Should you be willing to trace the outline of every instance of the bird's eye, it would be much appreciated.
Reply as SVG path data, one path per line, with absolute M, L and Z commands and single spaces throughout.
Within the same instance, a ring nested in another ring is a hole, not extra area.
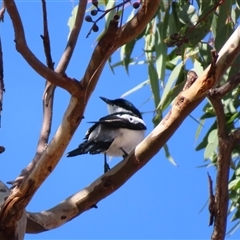
M 130 117 L 129 120 L 131 123 L 133 120 L 133 118 Z

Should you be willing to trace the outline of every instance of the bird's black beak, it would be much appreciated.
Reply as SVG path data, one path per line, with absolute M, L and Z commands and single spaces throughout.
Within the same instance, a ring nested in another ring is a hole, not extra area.
M 110 104 L 112 104 L 112 101 L 104 97 L 101 97 L 100 95 L 100 99 L 102 99 L 105 103 Z

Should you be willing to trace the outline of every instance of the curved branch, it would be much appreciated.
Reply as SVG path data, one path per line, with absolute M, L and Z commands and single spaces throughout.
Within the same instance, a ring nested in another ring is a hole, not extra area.
M 24 177 L 28 175 L 36 165 L 36 164 L 43 152 L 46 148 L 48 141 L 51 128 L 52 117 L 52 113 L 54 94 L 55 88 L 56 86 L 51 84 L 51 82 L 47 80 L 43 96 L 43 119 L 42 126 L 35 156 L 28 166 L 22 170 L 20 174 L 14 181 L 8 183 L 12 183 L 12 188 L 20 184 Z M 69 37 L 66 48 L 56 69 L 56 72 L 62 74 L 64 73 L 68 65 L 78 38 L 79 33 L 81 28 L 84 17 L 85 9 L 86 11 L 87 0 L 79 1 L 79 4 L 75 22 L 72 30 Z M 46 4 L 45 0 L 42 0 L 43 16 L 44 34 L 43 38 L 45 54 L 48 67 L 53 70 L 53 64 L 51 55 L 50 50 L 50 41 L 48 31 L 47 19 Z
M 18 226 L 11 226 L 8 228 L 6 228 L 2 229 L 2 223 L 0 223 L 0 239 L 3 240 L 15 239 L 22 240 L 24 239 L 25 229 L 26 229 L 27 219 L 26 212 L 24 211 L 20 219 L 16 224 Z M 0 209 L 11 192 L 9 188 L 2 182 L 0 180 Z
M 228 207 L 228 202 L 229 196 L 228 188 L 229 170 L 231 159 L 233 145 L 228 134 L 226 121 L 225 117 L 223 105 L 220 98 L 215 98 L 215 94 L 210 91 L 209 98 L 215 111 L 217 117 L 218 137 L 219 142 L 218 147 L 217 171 L 216 190 L 215 200 L 213 208 L 215 210 L 210 214 L 214 214 L 214 230 L 212 236 L 213 240 L 225 239 L 226 226 L 226 222 Z
M 76 16 L 75 22 L 70 33 L 69 37 L 64 53 L 63 53 L 58 65 L 55 72 L 64 73 L 68 65 L 75 47 L 78 37 L 79 33 L 81 29 L 84 18 L 85 13 L 87 4 L 87 0 L 79 0 L 78 8 Z
M 112 21 L 104 36 L 100 40 L 95 49 L 85 75 L 83 79 L 77 87 L 81 87 L 82 91 L 72 89 L 73 90 L 71 99 L 63 118 L 62 122 L 53 138 L 41 156 L 35 167 L 26 178 L 24 178 L 20 185 L 16 186 L 4 204 L 0 213 L 0 222 L 7 224 L 13 224 L 18 220 L 26 206 L 30 201 L 34 194 L 44 181 L 54 169 L 66 148 L 81 120 L 88 100 L 97 83 L 100 74 L 108 58 L 102 56 L 108 56 L 118 49 L 125 40 L 120 38 L 117 41 L 119 45 L 113 42 L 113 38 L 109 37 L 118 32 L 116 22 Z M 133 35 L 132 31 L 130 40 L 136 38 L 144 29 L 146 25 L 151 19 L 159 6 L 160 0 L 145 0 L 143 4 L 144 12 L 139 8 L 140 16 L 138 12 L 137 15 L 139 16 L 137 25 L 134 25 L 135 30 Z M 19 34 L 17 27 L 20 23 L 20 28 L 22 27 L 20 19 L 13 0 L 5 1 L 8 9 L 11 9 L 8 14 L 17 14 L 17 17 L 11 16 L 17 34 Z M 19 41 L 23 41 L 24 44 L 19 46 L 23 46 L 25 50 L 29 51 L 25 43 L 24 34 Z M 11 219 L 11 223 L 7 223 L 7 219 Z M 13 208 L 17 211 L 11 211 L 10 208 Z M 23 35 L 23 29 L 19 32 Z M 56 84 L 52 80 L 51 83 Z M 33 59 L 34 62 L 37 59 Z M 45 77 L 48 79 L 49 76 Z
M 24 30 L 20 16 L 15 4 L 14 0 L 4 0 L 5 6 L 9 14 L 13 24 L 15 35 L 16 48 L 21 54 L 30 66 L 39 74 L 44 78 L 51 82 L 52 84 L 56 85 L 65 89 L 74 96 L 78 96 L 81 95 L 81 89 L 77 81 L 74 80 L 63 76 L 62 75 L 55 72 L 47 67 L 38 59 L 36 57 L 31 51 L 28 47 L 26 42 Z
M 235 74 L 237 75 L 231 77 L 230 80 L 220 87 L 216 88 L 211 91 L 211 95 L 215 97 L 215 98 L 219 98 L 219 99 L 223 97 L 228 93 L 238 86 L 240 83 L 240 73 Z
M 185 119 L 207 95 L 209 91 L 218 81 L 240 52 L 239 44 L 240 40 L 239 31 L 240 33 L 240 27 L 238 27 L 229 40 L 222 49 L 217 61 L 216 65 L 208 67 L 190 87 L 180 93 L 174 101 L 172 108 L 166 116 L 157 126 L 136 148 L 129 156 L 118 164 L 108 172 L 100 177 L 89 186 L 80 191 L 53 208 L 39 213 L 29 213 L 29 217 L 30 221 L 27 228 L 27 232 L 31 233 L 45 231 L 55 228 L 61 225 L 84 212 L 115 191 L 120 187 L 149 161 L 162 147 L 173 134 Z M 235 48 L 230 49 L 227 46 L 235 44 L 236 42 Z M 44 225 L 46 221 L 48 224 Z M 226 151 L 229 152 L 228 148 Z

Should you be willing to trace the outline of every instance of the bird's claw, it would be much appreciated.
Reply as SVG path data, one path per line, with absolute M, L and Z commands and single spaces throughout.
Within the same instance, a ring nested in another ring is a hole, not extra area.
M 123 158 L 125 158 L 129 155 L 128 154 L 121 146 L 120 150 L 121 149 L 123 153 Z
M 109 163 L 105 163 L 104 166 L 104 173 L 108 172 L 110 169 L 109 165 L 107 164 Z

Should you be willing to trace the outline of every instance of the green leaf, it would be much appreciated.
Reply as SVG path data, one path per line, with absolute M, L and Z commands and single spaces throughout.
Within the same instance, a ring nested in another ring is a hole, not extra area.
M 218 33 L 217 31 L 217 35 L 215 39 L 215 47 L 218 52 L 225 43 L 229 37 L 233 32 L 233 29 L 231 23 L 227 23 L 229 24 L 224 24 L 224 25 Z
M 240 178 L 236 178 L 236 179 L 230 182 L 228 186 L 229 190 L 238 190 L 236 189 L 240 188 Z
M 183 24 L 187 24 L 192 23 L 190 24 L 195 25 L 198 20 L 198 17 L 197 12 L 194 6 L 187 3 L 182 7 L 184 8 L 181 8 L 178 14 L 179 19 Z
M 69 27 L 69 31 L 68 38 L 70 33 L 71 32 L 74 25 L 77 13 L 78 7 L 79 6 L 75 6 L 72 11 L 71 14 L 70 18 L 69 19 L 67 24 Z
M 153 64 L 154 63 L 149 63 L 148 68 L 149 78 L 152 91 L 154 99 L 155 106 L 157 106 L 160 100 L 160 92 L 158 76 L 156 69 Z
M 128 75 L 129 73 L 129 68 L 128 68 L 131 61 L 131 55 L 135 45 L 137 41 L 136 39 L 135 39 L 130 42 L 129 42 L 121 47 L 120 56 L 122 57 L 120 57 L 123 63 L 123 65 Z M 131 19 L 134 15 L 134 9 L 133 9 L 127 21 Z M 111 1 L 109 2 L 113 2 L 115 1 Z
M 205 149 L 204 154 L 204 159 L 212 159 L 213 156 L 215 152 L 218 145 L 218 140 L 217 129 L 215 129 L 211 131 L 208 136 L 208 143 Z
M 200 122 L 195 135 L 195 140 L 197 140 L 198 139 L 202 129 L 204 125 L 205 119 L 201 119 L 203 120 L 200 120 Z
M 182 90 L 184 86 L 185 82 L 182 82 L 177 85 L 176 85 L 169 91 L 167 95 L 164 99 L 162 97 L 161 102 L 162 103 L 158 105 L 159 109 L 162 111 L 164 111 L 172 102 L 176 97 Z
M 200 56 L 199 63 L 200 61 L 204 69 L 210 64 L 212 59 L 211 52 L 212 48 L 208 43 L 204 42 L 199 42 L 201 43 L 198 43 L 199 52 Z
M 230 237 L 238 228 L 239 230 L 240 225 L 240 221 L 238 221 L 226 234 L 227 237 Z M 239 217 L 240 215 L 238 211 L 238 213 L 235 217 L 235 214 L 232 218 L 231 221 L 233 221 L 237 219 L 238 218 L 239 218 Z M 239 216 L 236 216 L 238 215 L 239 215 Z M 233 219 L 234 217 L 235 219 Z
M 199 17 L 199 19 L 204 19 L 195 26 L 195 28 L 190 31 L 187 32 L 189 33 L 185 36 L 189 39 L 189 42 L 187 44 L 187 46 L 192 47 L 196 46 L 209 32 L 211 27 L 212 20 L 214 12 L 214 3 L 210 4 L 209 5 L 209 6 L 204 9 L 202 13 Z M 184 33 L 185 29 L 183 29 L 179 31 Z
M 129 67 L 128 69 L 130 62 L 131 64 L 131 55 L 133 50 L 136 43 L 136 40 L 135 39 L 130 42 L 129 42 L 121 47 L 121 57 L 122 63 L 127 73 L 128 75 L 129 73 Z
M 139 84 L 133 88 L 129 90 L 123 94 L 122 93 L 121 98 L 124 98 L 129 95 L 139 90 L 143 87 L 147 85 L 148 83 L 149 85 L 149 80 L 147 80 Z
M 168 145 L 166 144 L 164 144 L 163 149 L 164 147 L 165 155 L 170 162 L 175 166 L 177 166 L 176 162 L 174 160 L 171 155 L 169 151 Z
M 202 150 L 203 149 L 207 146 L 208 142 L 208 136 L 212 130 L 216 129 L 217 127 L 216 121 L 215 121 L 210 128 L 204 137 L 201 143 L 196 147 L 196 151 Z
M 178 77 L 180 73 L 183 69 L 183 64 L 181 61 L 174 69 L 171 74 L 163 91 L 160 103 L 159 104 L 157 107 L 158 110 L 162 111 L 167 108 L 167 104 L 169 104 L 169 99 L 173 99 L 173 97 L 169 94 L 173 94 L 170 91 L 172 87 L 172 86 Z M 175 92 L 175 93 L 179 92 L 179 88 L 177 88 Z

